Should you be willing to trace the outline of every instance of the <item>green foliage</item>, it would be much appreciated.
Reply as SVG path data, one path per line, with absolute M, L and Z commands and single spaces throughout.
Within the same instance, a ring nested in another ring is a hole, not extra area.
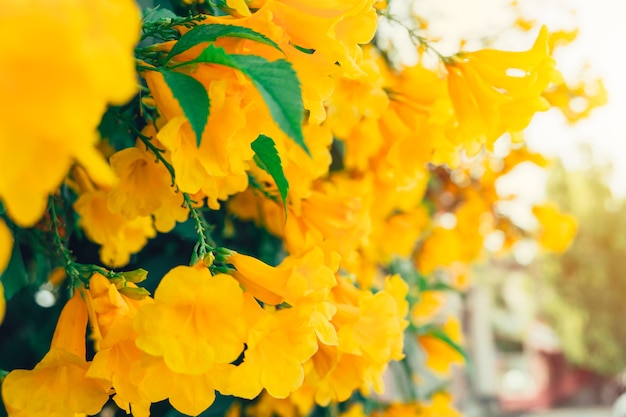
M 610 374 L 620 371 L 626 366 L 626 328 L 623 324 L 623 318 L 626 314 L 626 304 L 623 299 L 626 292 L 626 277 L 624 273 L 624 254 L 626 250 L 626 199 L 613 197 L 606 183 L 608 169 L 592 162 L 586 169 L 568 173 L 559 163 L 552 169 L 549 186 L 549 194 L 563 209 L 572 213 L 578 218 L 579 228 L 578 235 L 567 252 L 558 258 L 550 256 L 539 260 L 539 265 L 547 278 L 538 282 L 541 306 L 562 342 L 564 352 L 570 361 L 601 373 Z
M 215 24 L 201 25 L 195 27 L 183 35 L 179 39 L 170 51 L 165 61 L 168 62 L 175 56 L 199 44 L 207 42 L 213 42 L 221 37 L 232 37 L 251 40 L 268 45 L 280 50 L 279 46 L 273 41 L 262 34 L 250 29 L 231 25 Z
M 229 54 L 222 48 L 209 45 L 199 56 L 189 63 L 213 63 L 228 66 L 239 70 L 248 77 L 259 91 L 263 99 L 268 107 L 273 118 L 284 133 L 310 154 L 303 137 L 302 126 L 304 114 L 300 83 L 298 78 L 290 63 L 283 59 L 271 61 L 259 56 L 250 55 Z
M 11 256 L 9 264 L 3 274 L 0 275 L 0 279 L 4 288 L 4 295 L 6 300 L 8 301 L 25 286 L 29 284 L 29 279 L 19 244 L 15 244 Z
M 195 133 L 197 145 L 200 146 L 204 129 L 209 115 L 210 101 L 207 91 L 202 84 L 191 76 L 178 72 L 163 70 L 161 72 L 167 84 L 171 90 L 174 96 L 181 106 Z
M 271 138 L 261 134 L 251 145 L 252 148 L 255 153 L 254 160 L 258 166 L 269 174 L 274 179 L 282 200 L 285 213 L 287 213 L 286 207 L 289 184 L 284 174 L 282 167 L 280 158 L 276 149 L 274 141 Z

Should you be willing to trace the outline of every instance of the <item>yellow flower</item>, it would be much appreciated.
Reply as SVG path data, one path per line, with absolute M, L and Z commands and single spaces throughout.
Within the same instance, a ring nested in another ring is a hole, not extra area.
M 125 265 L 129 262 L 131 254 L 140 251 L 145 245 L 148 239 L 156 234 L 150 217 L 138 217 L 130 221 L 120 214 L 110 212 L 107 203 L 108 194 L 102 190 L 94 190 L 81 194 L 74 204 L 74 208 L 80 216 L 79 224 L 91 240 L 101 245 L 100 254 L 102 262 L 109 266 L 116 267 Z
M 413 307 L 411 311 L 411 320 L 418 325 L 423 324 L 431 320 L 441 309 L 443 307 L 446 300 L 446 294 L 440 291 L 427 290 L 419 293 L 419 300 Z
M 386 291 L 380 291 L 375 294 L 364 292 L 360 295 L 358 308 L 351 308 L 339 304 L 336 318 L 332 320 L 338 328 L 339 346 L 340 351 L 357 355 L 366 355 L 373 361 L 380 364 L 388 362 L 393 359 L 398 360 L 403 358 L 402 348 L 403 331 L 407 324 L 403 316 L 399 316 L 398 306 L 393 296 Z M 405 290 L 409 288 L 405 286 Z
M 235 360 L 243 350 L 246 336 L 246 326 L 242 317 L 243 301 L 243 293 L 236 280 L 227 275 L 217 275 L 212 277 L 208 270 L 184 266 L 178 266 L 168 272 L 163 278 L 155 292 L 154 303 L 142 306 L 136 315 L 134 325 L 137 336 L 136 344 L 143 351 L 154 356 L 162 357 L 167 367 L 178 373 L 192 375 L 204 374 L 217 364 L 227 364 Z
M 290 270 L 273 267 L 253 257 L 234 252 L 225 260 L 234 266 L 235 270 L 232 273 L 233 277 L 242 285 L 245 290 L 256 298 L 267 304 L 277 305 L 283 303 L 287 288 L 290 274 Z
M 109 397 L 106 384 L 96 379 L 89 378 L 86 374 L 89 364 L 85 359 L 85 332 L 87 324 L 87 309 L 77 290 L 74 295 L 63 308 L 52 341 L 50 350 L 33 370 L 15 370 L 9 373 L 2 384 L 2 397 L 10 415 L 23 415 L 39 417 L 51 416 L 56 417 L 72 417 L 76 412 L 92 415 L 98 413 Z
M 560 81 L 560 75 L 555 68 L 555 61 L 549 56 L 548 31 L 543 26 L 532 48 L 523 52 L 512 52 L 486 49 L 474 52 L 461 53 L 446 61 L 449 92 L 457 119 L 457 125 L 452 133 L 465 147 L 469 153 L 474 154 L 485 144 L 491 150 L 494 143 L 503 133 L 520 131 L 528 125 L 535 112 L 548 110 L 550 104 L 541 96 L 550 83 Z
M 542 247 L 547 250 L 558 253 L 563 253 L 569 246 L 576 235 L 578 225 L 575 217 L 571 215 L 560 212 L 556 206 L 548 203 L 549 204 L 538 205 L 534 206 L 532 212 L 540 223 L 539 242 Z
M 588 117 L 592 110 L 597 107 L 605 105 L 608 101 L 607 92 L 601 79 L 593 79 L 591 80 L 582 80 L 574 85 L 570 85 L 562 83 L 555 87 L 550 89 L 544 93 L 544 97 L 549 101 L 551 105 L 559 109 L 566 118 L 568 122 L 573 124 L 584 118 Z
M 440 374 L 448 375 L 450 371 L 450 366 L 455 363 L 459 364 L 464 362 L 463 355 L 447 343 L 436 337 L 426 334 L 417 337 L 419 342 L 426 354 L 426 366 L 431 370 Z M 457 318 L 449 317 L 441 329 L 454 343 L 461 344 L 463 340 L 460 325 Z
M 344 71 L 350 73 L 357 73 L 361 71 L 358 65 L 362 54 L 359 44 L 368 43 L 374 35 L 376 28 L 376 11 L 373 6 L 376 0 L 352 0 L 346 1 L 326 0 L 312 4 L 305 1 L 267 0 L 265 6 L 274 16 L 274 21 L 284 29 L 292 43 L 303 48 L 314 49 L 316 53 L 322 55 L 327 62 L 338 62 Z
M 129 220 L 133 220 L 137 217 L 155 215 L 155 228 L 161 232 L 169 232 L 175 225 L 177 221 L 182 222 L 188 217 L 188 210 L 183 207 L 183 196 L 172 184 L 171 175 L 163 164 L 156 161 L 153 153 L 147 149 L 143 143 L 138 142 L 136 147 L 127 148 L 112 155 L 110 159 L 111 167 L 120 178 L 117 184 L 109 193 L 107 203 L 112 213 L 119 213 Z
M 304 378 L 304 370 L 303 365 L 318 349 L 317 337 L 309 321 L 309 309 L 296 307 L 274 311 L 264 311 L 257 305 L 259 318 L 251 328 L 247 342 L 243 362 L 233 369 L 227 390 L 221 392 L 245 398 L 255 398 L 263 388 L 274 398 L 285 398 L 302 385 Z
M 143 352 L 136 347 L 135 340 L 136 336 L 132 324 L 132 316 L 127 316 L 113 322 L 103 339 L 99 344 L 99 349 L 96 353 L 89 367 L 86 375 L 91 378 L 107 381 L 115 392 L 113 399 L 117 405 L 128 413 L 132 412 L 134 417 L 147 417 L 150 404 L 149 399 L 140 392 L 137 378 L 137 374 L 129 372 L 133 365 L 141 360 Z
M 454 407 L 452 403 L 452 396 L 448 393 L 442 392 L 438 392 L 433 395 L 429 404 L 423 404 L 421 408 L 423 413 L 425 417 L 461 417 L 461 414 Z
M 10 0 L 0 3 L 0 36 L 3 53 L 0 62 L 0 94 L 2 98 L 0 126 L 0 196 L 11 218 L 21 226 L 32 226 L 45 210 L 48 195 L 58 187 L 72 163 L 76 160 L 85 167 L 97 182 L 112 183 L 114 178 L 106 163 L 94 146 L 97 139 L 96 129 L 108 103 L 122 105 L 136 93 L 133 47 L 139 38 L 140 22 L 138 8 L 133 0 L 54 1 L 35 0 L 27 2 Z M 19 40 L 14 39 L 17 32 L 21 34 Z M 24 31 L 26 21 L 30 30 Z M 20 142 L 19 152 L 14 146 Z M 35 82 L 44 78 L 46 82 Z
M 208 408 L 215 401 L 215 389 L 225 386 L 229 365 L 216 365 L 208 372 L 198 375 L 191 375 L 174 372 L 166 364 L 162 357 L 156 357 L 144 354 L 140 361 L 134 362 L 130 370 L 131 377 L 139 386 L 139 392 L 153 403 L 167 399 L 174 408 L 182 413 L 193 416 L 197 416 Z
M 341 414 L 340 413 L 340 417 L 367 417 L 363 408 L 363 404 L 361 403 L 353 403 L 347 411 Z

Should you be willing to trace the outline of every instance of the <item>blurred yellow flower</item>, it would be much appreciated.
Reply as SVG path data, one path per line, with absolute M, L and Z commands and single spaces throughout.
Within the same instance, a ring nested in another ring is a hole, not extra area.
M 0 95 L 3 99 L 0 106 L 0 164 L 2 171 L 0 178 L 0 196 L 11 218 L 21 226 L 32 226 L 44 212 L 48 195 L 58 187 L 73 162 L 77 161 L 85 167 L 96 182 L 112 183 L 114 178 L 105 161 L 93 145 L 97 140 L 96 129 L 108 103 L 122 105 L 135 94 L 137 84 L 134 66 L 133 48 L 139 38 L 140 20 L 138 8 L 133 0 L 63 0 L 59 1 L 35 0 L 31 1 L 7 0 L 0 3 L 0 46 L 3 52 L 0 58 Z M 16 142 L 20 145 L 17 153 Z
M 550 57 L 547 27 L 542 27 L 532 49 L 522 52 L 513 52 L 488 49 L 465 53 L 460 53 L 446 60 L 449 92 L 457 119 L 457 124 L 451 132 L 471 155 L 477 153 L 484 144 L 490 150 L 494 143 L 503 133 L 519 131 L 527 127 L 533 115 L 538 111 L 546 111 L 550 106 L 542 94 L 551 83 L 561 81 L 560 74 L 556 69 L 554 59 Z
M 533 213 L 539 222 L 540 228 L 538 242 L 545 249 L 553 252 L 560 253 L 564 252 L 569 246 L 576 235 L 578 224 L 575 217 L 561 212 L 554 204 L 548 203 L 541 205 L 537 205 L 533 207 Z
M 428 334 L 418 336 L 419 343 L 426 353 L 426 366 L 431 370 L 437 373 L 449 376 L 451 364 L 460 364 L 464 362 L 463 355 L 450 345 L 439 338 Z M 463 338 L 459 321 L 453 317 L 449 317 L 443 325 L 442 330 L 450 340 L 459 345 L 463 342 Z

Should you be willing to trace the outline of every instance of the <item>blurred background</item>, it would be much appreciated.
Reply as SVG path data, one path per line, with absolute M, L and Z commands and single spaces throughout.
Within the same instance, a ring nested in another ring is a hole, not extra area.
M 468 417 L 523 416 L 550 416 L 577 417 L 626 416 L 626 399 L 618 400 L 626 390 L 626 327 L 623 323 L 626 312 L 626 276 L 623 265 L 626 258 L 626 86 L 623 67 L 623 42 L 626 37 L 626 2 L 611 0 L 588 1 L 580 0 L 526 0 L 518 2 L 496 0 L 454 1 L 440 2 L 416 1 L 414 13 L 433 19 L 427 30 L 433 39 L 442 38 L 437 47 L 445 53 L 452 53 L 462 42 L 468 50 L 485 42 L 498 49 L 513 49 L 529 43 L 524 37 L 507 29 L 516 24 L 546 24 L 551 31 L 577 32 L 575 40 L 554 53 L 566 81 L 580 84 L 587 98 L 572 99 L 565 114 L 555 109 L 536 115 L 525 136 L 530 149 L 555 159 L 545 168 L 529 163 L 522 164 L 498 184 L 499 192 L 517 195 L 501 209 L 508 211 L 518 224 L 527 226 L 534 221 L 530 206 L 547 199 L 578 218 L 578 234 L 563 256 L 544 254 L 531 242 L 519 242 L 509 256 L 494 256 L 498 248 L 497 236 L 484 242 L 493 255 L 474 271 L 475 286 L 462 301 L 465 331 L 472 363 L 467 368 L 458 370 L 456 389 L 460 408 Z M 591 99 L 606 103 L 588 113 Z

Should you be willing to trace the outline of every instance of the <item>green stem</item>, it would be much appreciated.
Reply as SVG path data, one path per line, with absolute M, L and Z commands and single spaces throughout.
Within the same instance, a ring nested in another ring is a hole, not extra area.
M 176 176 L 175 171 L 173 167 L 162 155 L 165 151 L 157 147 L 152 143 L 150 138 L 144 135 L 139 131 L 135 128 L 133 129 L 140 139 L 145 145 L 149 149 L 153 152 L 158 161 L 162 163 L 168 171 L 171 177 L 172 182 L 170 186 L 176 186 Z
M 340 415 L 339 407 L 337 403 L 332 403 L 327 406 L 327 412 L 329 417 L 339 417 Z
M 75 285 L 77 281 L 81 281 L 81 274 L 77 267 L 77 265 L 74 261 L 70 250 L 68 249 L 66 240 L 60 234 L 59 230 L 61 223 L 56 211 L 56 204 L 53 197 L 51 197 L 49 203 L 49 210 L 51 219 L 53 236 L 53 242 L 63 261 L 63 266 L 67 275 L 71 280 L 73 285 Z
M 58 215 L 54 196 L 50 196 L 49 210 L 52 226 L 52 236 L 54 245 L 62 260 L 63 267 L 66 271 L 66 275 L 70 278 L 72 286 L 77 286 L 77 284 L 86 285 L 93 274 L 98 273 L 110 279 L 119 276 L 119 273 L 107 269 L 98 265 L 92 264 L 82 264 L 74 261 L 72 254 L 68 247 L 67 239 L 63 238 L 60 233 L 61 222 Z
M 158 162 L 162 163 L 168 171 L 171 177 L 172 181 L 172 186 L 176 186 L 176 177 L 174 167 L 161 155 L 166 151 L 159 148 L 152 143 L 152 138 L 145 135 L 136 127 L 132 121 L 122 114 L 118 112 L 115 112 L 115 116 L 121 121 L 143 142 L 147 149 L 153 152 Z
M 194 254 L 197 259 L 192 259 L 192 264 L 206 255 L 214 249 L 207 232 L 208 227 L 205 226 L 205 221 L 197 209 L 193 205 L 194 202 L 188 193 L 183 192 L 184 204 L 189 210 L 190 214 L 194 221 L 195 225 L 195 229 L 198 236 L 198 240 L 194 250 Z M 159 148 L 152 143 L 151 138 L 143 134 L 134 124 L 134 123 L 121 113 L 116 112 L 116 117 L 130 128 L 144 144 L 146 148 L 153 152 L 158 162 L 160 162 L 167 168 L 172 180 L 172 186 L 176 186 L 176 176 L 174 167 L 163 157 L 164 150 Z
M 211 240 L 207 235 L 207 229 L 204 220 L 198 211 L 193 205 L 194 202 L 188 193 L 183 192 L 184 202 L 185 206 L 189 209 L 191 217 L 193 218 L 195 225 L 195 229 L 198 236 L 198 241 L 195 249 L 198 259 L 203 259 L 207 254 L 215 249 L 211 244 Z
M 398 24 L 404 28 L 407 32 L 412 40 L 421 46 L 428 51 L 434 53 L 445 65 L 451 62 L 452 58 L 445 56 L 439 52 L 436 48 L 434 48 L 428 39 L 422 36 L 417 34 L 414 29 L 409 28 L 406 24 L 396 17 L 387 13 L 380 14 L 386 19 L 391 22 Z

